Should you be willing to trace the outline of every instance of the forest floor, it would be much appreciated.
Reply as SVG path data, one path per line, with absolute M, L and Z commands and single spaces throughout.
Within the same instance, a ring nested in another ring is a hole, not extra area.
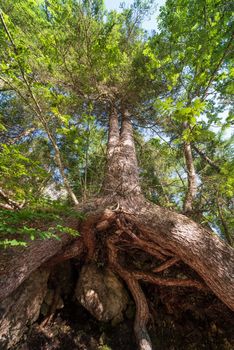
M 151 317 L 148 329 L 155 349 L 166 350 L 234 350 L 234 320 L 232 312 L 212 294 L 206 293 L 200 293 L 194 289 L 157 287 L 144 284 L 143 288 L 148 300 Z M 52 320 L 42 327 L 44 316 L 41 314 L 37 322 L 29 330 L 27 334 L 13 350 L 135 350 L 136 346 L 133 328 L 135 311 L 134 302 L 130 300 L 121 323 L 115 324 L 100 322 L 93 318 L 76 300 L 72 294 L 64 298 L 64 305 L 62 309 L 57 310 Z

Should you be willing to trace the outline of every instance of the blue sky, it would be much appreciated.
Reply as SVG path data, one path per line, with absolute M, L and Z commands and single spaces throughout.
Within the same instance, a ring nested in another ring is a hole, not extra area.
M 159 12 L 159 10 L 160 6 L 164 5 L 165 1 L 166 0 L 157 0 L 154 2 L 158 5 L 157 6 L 155 13 L 148 19 L 143 22 L 143 28 L 150 31 L 151 30 L 156 30 L 157 28 L 157 22 L 156 18 Z M 126 1 L 120 0 L 105 0 L 105 2 L 107 9 L 113 9 L 118 10 L 120 5 L 120 3 L 125 2 L 127 6 L 128 5 L 133 3 L 133 0 L 124 0 Z

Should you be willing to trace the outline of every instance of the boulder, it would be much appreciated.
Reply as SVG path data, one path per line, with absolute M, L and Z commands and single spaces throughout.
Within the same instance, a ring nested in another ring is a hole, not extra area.
M 98 268 L 94 263 L 89 265 L 85 265 L 82 269 L 77 284 L 75 293 L 78 300 L 94 317 L 100 321 L 114 321 L 121 320 L 122 314 L 128 303 L 128 295 L 123 284 L 114 273 L 113 273 L 107 268 Z

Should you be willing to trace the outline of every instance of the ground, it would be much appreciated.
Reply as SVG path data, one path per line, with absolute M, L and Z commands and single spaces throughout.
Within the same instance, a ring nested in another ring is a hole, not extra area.
M 234 338 L 233 334 L 234 324 L 232 312 L 212 294 L 199 292 L 193 288 L 182 288 L 178 287 L 168 288 L 143 284 L 143 288 L 150 306 L 150 320 L 148 329 L 155 349 L 166 350 L 232 350 L 234 346 Z M 42 323 L 45 318 L 42 314 L 24 338 L 13 350 L 135 350 L 136 346 L 133 328 L 135 309 L 134 302 L 130 299 L 127 308 L 124 313 L 124 319 L 119 323 L 114 325 L 110 322 L 99 322 L 86 311 L 76 300 L 74 296 L 74 288 L 79 272 L 80 264 L 75 259 L 66 264 L 71 264 L 70 285 L 63 297 L 64 307 L 56 312 L 53 319 L 43 327 Z M 47 285 L 54 286 L 54 275 Z

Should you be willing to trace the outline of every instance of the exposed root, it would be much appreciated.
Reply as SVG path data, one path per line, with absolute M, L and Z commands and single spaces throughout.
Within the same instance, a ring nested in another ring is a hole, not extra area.
M 62 241 L 59 247 L 56 247 L 57 241 L 54 242 L 55 247 L 47 242 L 40 245 L 34 250 L 30 247 L 30 254 L 26 255 L 27 257 L 25 265 L 30 267 L 35 257 L 39 254 L 42 264 L 47 267 L 51 267 L 65 260 L 80 256 L 86 252 L 88 262 L 100 263 L 105 266 L 108 258 L 109 264 L 112 269 L 126 284 L 135 301 L 136 307 L 134 330 L 138 346 L 138 350 L 152 350 L 151 341 L 147 331 L 147 324 L 150 317 L 150 313 L 148 303 L 140 284 L 142 281 L 159 286 L 188 287 L 196 288 L 203 291 L 209 290 L 202 281 L 191 278 L 172 278 L 156 275 L 156 273 L 160 273 L 175 265 L 180 260 L 198 272 L 196 268 L 196 264 L 193 265 L 187 257 L 189 257 L 189 249 L 184 252 L 178 243 L 185 242 L 183 235 L 177 244 L 176 235 L 172 232 L 173 241 L 170 236 L 166 236 L 170 227 L 169 223 L 164 229 L 163 234 L 161 234 L 161 228 L 157 226 L 148 228 L 147 224 L 142 225 L 143 220 L 137 221 L 136 215 L 132 216 L 123 212 L 118 207 L 116 211 L 100 208 L 92 215 L 88 216 L 86 220 L 81 223 L 79 230 L 82 235 L 76 239 L 62 237 Z M 44 327 L 53 320 L 60 293 L 56 293 L 53 302 L 48 314 L 40 326 Z M 206 283 L 209 278 L 200 272 Z M 34 270 L 38 265 L 38 258 L 33 266 Z M 49 247 L 47 257 L 44 251 L 47 246 Z M 13 276 L 15 280 L 17 276 L 14 272 Z M 127 261 L 130 266 L 126 269 Z M 196 263 L 198 264 L 200 260 L 197 258 Z M 174 245 L 167 242 L 175 242 Z M 173 269 L 174 273 L 178 269 Z M 54 250 L 54 256 L 51 255 Z
M 208 290 L 205 284 L 196 280 L 191 279 L 187 279 L 167 278 L 157 277 L 150 273 L 138 271 L 134 271 L 130 273 L 134 279 L 152 283 L 153 284 L 164 286 L 192 287 L 194 287 L 200 290 Z M 149 254 L 161 260 L 165 260 L 167 258 L 163 255 L 157 251 L 154 251 L 159 247 L 154 243 L 145 241 L 137 236 L 131 229 L 126 227 L 123 223 L 123 217 L 120 223 L 120 219 L 117 222 L 119 228 L 121 228 L 121 232 L 127 233 L 133 240 L 132 245 L 140 248 Z M 179 258 L 174 256 L 152 271 L 157 273 L 161 272 L 167 269 L 173 265 L 180 260 Z M 112 238 L 112 242 L 119 243 L 116 235 L 115 238 Z M 167 251 L 163 250 L 163 253 L 168 255 L 171 254 Z M 117 255 L 116 260 L 117 262 Z
M 145 241 L 141 239 L 136 236 L 133 238 L 133 236 L 131 237 L 134 239 L 133 244 L 133 246 L 137 247 L 145 251 L 152 256 L 160 260 L 164 261 L 166 260 L 166 256 L 160 252 L 158 248 L 155 244 L 153 245 L 149 242 Z
M 138 281 L 132 277 L 133 276 L 127 273 L 121 275 L 120 271 L 119 274 L 125 281 L 134 299 L 136 306 L 136 312 L 134 326 L 134 330 L 136 337 L 138 345 L 138 350 L 152 350 L 152 345 L 146 326 L 149 320 L 149 310 L 146 298 L 140 286 Z
M 201 282 L 191 279 L 187 279 L 167 278 L 162 278 L 151 275 L 153 274 L 138 271 L 137 272 L 133 272 L 133 276 L 138 280 L 143 280 L 143 281 L 158 285 L 165 286 L 189 287 L 194 287 L 200 290 L 208 291 L 208 288 Z
M 106 209 L 103 213 L 100 220 L 96 226 L 96 230 L 99 231 L 103 231 L 109 228 L 112 223 L 116 217 L 116 213 L 112 210 Z
M 87 250 L 86 261 L 88 262 L 93 260 L 94 258 L 95 253 L 96 249 L 96 237 L 93 222 L 88 220 L 82 225 L 82 231 L 84 242 L 84 244 Z
M 146 328 L 149 318 L 149 310 L 146 298 L 140 286 L 139 282 L 140 280 L 162 286 L 193 287 L 198 288 L 196 289 L 207 291 L 208 289 L 203 282 L 191 279 L 164 278 L 156 276 L 149 272 L 133 271 L 129 271 L 122 267 L 118 261 L 118 252 L 119 248 L 118 245 L 125 239 L 122 237 L 124 233 L 132 238 L 133 242 L 131 242 L 133 247 L 137 246 L 149 254 L 161 260 L 165 260 L 166 256 L 160 252 L 155 248 L 155 244 L 145 241 L 135 234 L 123 221 L 118 218 L 116 221 L 117 225 L 117 229 L 113 235 L 108 238 L 106 242 L 108 251 L 108 257 L 110 265 L 115 271 L 126 283 L 134 299 L 136 306 L 136 311 L 134 327 L 135 334 L 137 341 L 139 350 L 152 350 L 152 344 Z M 160 265 L 152 271 L 157 273 L 165 270 L 177 263 L 180 259 L 174 256 Z M 171 252 L 164 251 L 168 257 Z
M 107 209 L 97 214 L 92 216 L 82 224 L 81 228 L 83 236 L 85 246 L 87 249 L 87 256 L 86 258 L 87 262 L 95 260 L 95 255 L 97 243 L 96 240 L 96 233 L 97 231 L 101 231 L 108 228 L 115 218 L 116 214 L 112 211 L 108 209 Z
M 116 237 L 110 237 L 107 242 L 108 249 L 109 255 L 109 262 L 114 269 L 118 274 L 126 283 L 134 299 L 136 306 L 136 312 L 134 326 L 134 330 L 137 341 L 138 347 L 139 350 L 152 350 L 152 344 L 146 328 L 149 318 L 149 310 L 147 302 L 144 294 L 138 282 L 131 273 L 127 271 L 120 266 L 117 261 L 118 258 L 117 249 L 114 244 L 116 241 Z
M 117 225 L 121 231 L 127 233 L 133 240 L 133 245 L 137 247 L 148 252 L 151 255 L 155 257 L 160 260 L 165 260 L 167 256 L 172 256 L 173 254 L 168 251 L 149 241 L 147 241 L 141 238 L 133 232 L 133 230 L 129 227 L 127 226 L 131 226 L 130 224 L 126 222 L 123 216 L 122 216 L 120 221 L 119 217 L 116 221 Z
M 158 267 L 154 269 L 153 270 L 154 273 L 158 273 L 163 271 L 174 265 L 179 261 L 181 260 L 177 257 L 174 257 L 168 260 L 164 263 L 162 264 Z

